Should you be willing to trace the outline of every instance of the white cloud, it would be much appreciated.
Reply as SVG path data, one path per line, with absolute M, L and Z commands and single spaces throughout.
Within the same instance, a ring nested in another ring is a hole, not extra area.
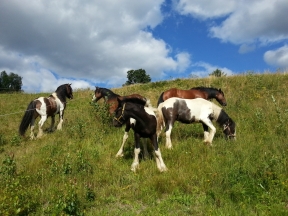
M 191 76 L 202 77 L 206 77 L 210 74 L 217 69 L 221 70 L 222 71 L 228 76 L 233 74 L 233 72 L 229 69 L 225 67 L 221 67 L 204 62 L 198 62 L 193 64 L 194 69 L 193 70 L 191 73 Z
M 234 0 L 198 0 L 192 1 L 184 0 L 175 1 L 176 6 L 175 7 L 181 14 L 188 15 L 205 19 L 220 17 L 224 20 L 219 23 L 215 22 L 211 23 L 210 31 L 211 37 L 219 38 L 222 42 L 228 42 L 239 45 L 246 44 L 258 43 L 263 46 L 269 43 L 279 42 L 288 38 L 288 24 L 287 20 L 288 2 L 287 0 L 244 0 L 240 1 Z M 244 48 L 241 46 L 240 51 Z
M 171 51 L 165 42 L 160 39 L 155 39 L 152 34 L 144 29 L 153 28 L 162 22 L 161 5 L 165 0 L 149 0 L 141 1 L 127 0 L 115 1 L 109 0 L 105 1 L 99 0 L 63 0 L 59 1 L 55 0 L 48 1 L 44 0 L 10 0 L 1 3 L 0 23 L 0 56 L 5 56 L 7 61 L 2 60 L 1 67 L 8 72 L 12 71 L 23 77 L 23 86 L 25 91 L 46 91 L 45 85 L 52 86 L 57 82 L 66 80 L 77 81 L 78 88 L 85 88 L 91 83 L 103 83 L 108 84 L 112 87 L 125 83 L 127 68 L 132 69 L 144 68 L 151 77 L 161 77 L 164 70 L 172 70 L 183 69 L 185 65 L 185 53 L 180 53 L 176 56 L 171 56 Z M 38 82 L 38 84 L 32 83 L 32 78 Z M 46 80 L 43 84 L 43 75 Z
M 175 1 L 175 10 L 177 10 L 180 14 L 185 15 L 191 15 L 195 17 L 203 19 L 214 18 L 225 16 L 230 13 L 234 11 L 237 5 L 237 1 L 229 0 L 195 0 L 192 1 L 188 0 L 177 0 L 179 1 Z
M 264 57 L 265 62 L 266 62 L 271 65 L 277 66 L 284 69 L 288 69 L 288 45 L 286 45 L 284 46 L 279 48 L 275 50 L 272 50 L 265 52 Z
M 185 52 L 185 53 L 183 52 L 178 54 L 177 53 L 176 57 L 178 64 L 178 70 L 176 71 L 182 72 L 186 70 L 190 65 L 191 64 L 191 60 L 190 60 L 191 58 L 189 53 Z

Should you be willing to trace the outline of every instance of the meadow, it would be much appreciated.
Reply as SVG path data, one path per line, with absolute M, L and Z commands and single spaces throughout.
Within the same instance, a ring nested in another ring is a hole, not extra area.
M 149 98 L 154 108 L 162 91 L 175 87 L 183 89 L 199 86 L 222 88 L 228 104 L 224 109 L 237 125 L 237 141 L 226 141 L 221 130 L 215 123 L 217 130 L 211 147 L 203 144 L 203 130 L 201 124 L 188 124 L 175 123 L 171 137 L 174 149 L 166 149 L 164 133 L 159 137 L 159 145 L 168 171 L 163 173 L 158 172 L 154 158 L 141 160 L 139 170 L 134 174 L 130 169 L 133 159 L 134 137 L 131 129 L 125 148 L 124 158 L 116 158 L 115 156 L 121 144 L 125 128 L 114 128 L 106 111 L 107 107 L 102 100 L 96 104 L 90 103 L 94 89 L 74 89 L 74 100 L 69 100 L 65 111 L 62 131 L 47 133 L 39 140 L 29 140 L 29 129 L 24 137 L 18 136 L 18 128 L 25 110 L 31 100 L 40 96 L 49 96 L 51 92 L 38 94 L 18 93 L 0 94 L 0 215 L 151 215 L 288 215 L 288 143 L 287 139 L 288 107 L 287 92 L 288 76 L 287 72 L 281 72 L 258 74 L 251 71 L 237 76 L 188 79 L 180 79 L 127 86 L 111 90 L 121 95 L 137 93 Z M 51 119 L 49 118 L 44 125 L 44 129 L 49 127 Z M 212 101 L 218 105 L 217 101 Z

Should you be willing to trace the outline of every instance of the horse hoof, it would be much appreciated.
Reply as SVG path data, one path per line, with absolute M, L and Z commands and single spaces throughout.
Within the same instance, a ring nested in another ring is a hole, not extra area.
M 116 154 L 115 156 L 116 158 L 120 158 L 124 156 L 124 154 Z

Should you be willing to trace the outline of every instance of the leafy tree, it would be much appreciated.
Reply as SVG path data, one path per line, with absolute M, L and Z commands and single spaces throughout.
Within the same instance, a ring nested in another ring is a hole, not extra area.
M 22 77 L 21 77 L 16 74 L 11 72 L 9 75 L 5 72 L 7 71 L 2 71 L 0 75 L 0 92 L 17 91 L 21 91 L 22 85 Z
M 151 79 L 149 75 L 145 73 L 147 72 L 146 71 L 142 69 L 137 69 L 139 70 L 131 70 L 127 72 L 127 77 L 128 79 L 124 85 L 129 85 L 137 83 L 146 83 L 151 82 Z
M 209 75 L 209 76 L 222 77 L 228 75 L 226 74 L 222 71 L 218 69 L 217 69 L 210 74 Z

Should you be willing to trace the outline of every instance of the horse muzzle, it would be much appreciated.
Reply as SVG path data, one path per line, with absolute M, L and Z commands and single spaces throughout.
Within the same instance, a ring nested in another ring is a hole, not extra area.
M 113 126 L 116 127 L 120 127 L 124 124 L 115 118 L 113 120 Z

